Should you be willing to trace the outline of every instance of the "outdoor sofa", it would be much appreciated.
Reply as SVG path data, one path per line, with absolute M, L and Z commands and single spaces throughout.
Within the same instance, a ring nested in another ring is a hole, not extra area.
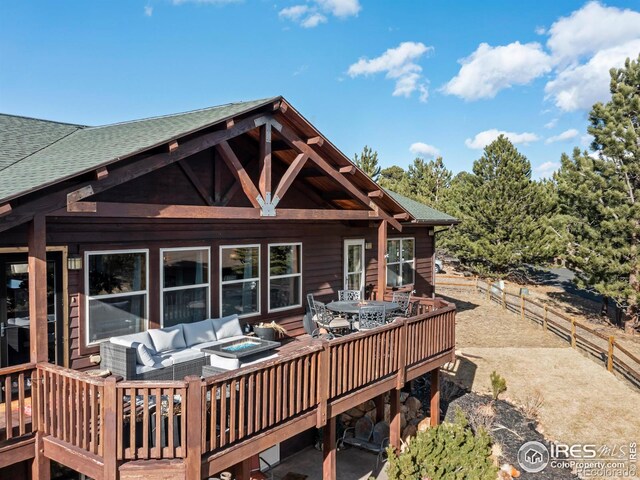
M 191 323 L 180 324 L 162 329 L 152 329 L 142 332 L 122 336 L 112 337 L 100 345 L 101 367 L 127 380 L 180 380 L 189 375 L 201 375 L 203 366 L 210 365 L 220 370 L 233 370 L 249 364 L 264 360 L 264 356 L 244 358 L 242 362 L 235 358 L 227 358 L 213 354 L 205 354 L 202 349 L 244 338 L 238 316 L 234 315 Z

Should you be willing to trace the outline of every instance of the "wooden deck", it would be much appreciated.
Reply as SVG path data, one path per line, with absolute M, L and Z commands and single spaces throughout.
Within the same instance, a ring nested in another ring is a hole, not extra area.
M 207 478 L 244 461 L 259 452 L 312 427 L 335 426 L 335 416 L 357 405 L 390 391 L 398 392 L 405 383 L 452 360 L 454 355 L 455 307 L 437 299 L 421 299 L 418 314 L 366 332 L 353 333 L 330 341 L 301 336 L 283 343 L 276 358 L 241 369 L 210 377 L 188 377 L 181 381 L 120 381 L 116 378 L 98 379 L 79 372 L 43 363 L 0 370 L 0 383 L 23 385 L 31 377 L 32 388 L 14 392 L 10 410 L 5 409 L 4 424 L 12 426 L 0 433 L 0 466 L 3 446 L 35 434 L 34 454 L 42 465 L 53 459 L 95 479 L 136 478 Z M 399 416 L 391 424 L 392 437 L 399 436 Z M 32 401 L 34 406 L 33 423 L 23 414 Z

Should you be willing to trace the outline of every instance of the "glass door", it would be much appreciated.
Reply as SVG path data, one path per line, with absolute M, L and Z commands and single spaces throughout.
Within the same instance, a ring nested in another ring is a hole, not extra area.
M 30 335 L 28 263 L 26 254 L 1 254 L 0 259 L 0 368 L 30 362 Z M 62 360 L 62 345 L 56 346 L 56 332 L 61 331 L 62 309 L 61 278 L 61 252 L 48 252 L 47 257 L 47 304 L 49 360 L 59 364 Z
M 344 240 L 344 288 L 348 290 L 363 290 L 365 283 L 365 261 L 364 257 L 365 245 L 364 239 L 359 239 L 355 240 Z

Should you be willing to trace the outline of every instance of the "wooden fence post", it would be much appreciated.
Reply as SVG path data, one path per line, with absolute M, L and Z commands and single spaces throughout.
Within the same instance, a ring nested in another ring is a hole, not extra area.
M 547 321 L 548 317 L 548 309 L 547 305 L 544 305 L 544 309 L 543 326 L 543 330 L 546 332 L 548 329 Z
M 571 321 L 571 346 L 574 348 L 576 348 L 576 326 L 575 319 L 572 318 Z
M 615 342 L 615 337 L 613 336 L 609 336 L 608 347 L 607 368 L 608 371 L 611 372 L 613 371 L 614 348 Z
M 186 410 L 183 415 L 186 413 L 187 417 L 186 425 L 187 429 L 186 434 L 186 456 L 185 461 L 186 479 L 201 479 L 202 450 L 202 428 L 205 428 L 203 423 L 202 414 L 202 380 L 197 376 L 189 376 L 184 379 L 189 387 L 186 390 L 187 397 L 186 402 Z M 211 435 L 215 435 L 214 431 Z
M 104 416 L 102 420 L 103 450 L 103 479 L 108 480 L 115 480 L 118 478 L 117 455 L 117 420 L 117 388 L 116 390 L 117 379 L 114 375 L 105 379 L 104 386 L 103 406 Z

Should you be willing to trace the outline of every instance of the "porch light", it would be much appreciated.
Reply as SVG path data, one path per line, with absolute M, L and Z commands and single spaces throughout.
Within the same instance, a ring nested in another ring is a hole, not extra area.
M 83 266 L 83 262 L 81 256 L 77 254 L 70 254 L 67 258 L 67 266 L 68 270 L 81 270 Z

